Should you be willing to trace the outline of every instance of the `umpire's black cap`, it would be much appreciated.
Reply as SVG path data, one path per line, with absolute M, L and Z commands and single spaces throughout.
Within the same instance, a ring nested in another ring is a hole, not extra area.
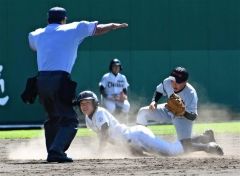
M 170 76 L 176 77 L 175 78 L 176 82 L 178 83 L 182 83 L 188 80 L 189 75 L 187 70 L 183 67 L 179 66 L 179 67 L 174 68 L 171 73 Z
M 65 9 L 61 7 L 54 7 L 50 9 L 49 8 L 48 15 L 48 19 L 64 19 L 67 15 L 67 13 Z

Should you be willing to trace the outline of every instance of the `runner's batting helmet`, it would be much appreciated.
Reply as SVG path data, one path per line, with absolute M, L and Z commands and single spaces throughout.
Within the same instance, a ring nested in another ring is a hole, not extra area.
M 114 65 L 118 65 L 120 68 L 120 72 L 122 70 L 122 66 L 120 60 L 116 58 L 112 59 L 109 65 L 109 70 L 112 71 L 112 66 Z
M 93 100 L 95 106 L 98 106 L 99 102 L 97 96 L 94 92 L 87 90 L 85 91 L 83 91 L 79 93 L 79 94 L 74 101 L 75 106 L 76 105 L 79 105 L 82 100 Z

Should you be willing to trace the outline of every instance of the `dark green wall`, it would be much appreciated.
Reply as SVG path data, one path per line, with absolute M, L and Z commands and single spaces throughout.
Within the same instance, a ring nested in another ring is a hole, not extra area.
M 0 124 L 27 123 L 34 123 L 41 122 L 45 119 L 42 107 L 37 103 L 33 105 L 26 105 L 22 103 L 19 96 L 25 85 L 26 78 L 36 73 L 36 55 L 28 48 L 27 36 L 30 31 L 46 25 L 46 14 L 48 9 L 53 6 L 62 6 L 67 9 L 69 22 L 83 20 L 97 20 L 101 23 L 116 22 L 126 22 L 130 25 L 128 29 L 116 31 L 105 35 L 86 39 L 79 49 L 78 58 L 73 71 L 73 79 L 79 83 L 78 90 L 90 89 L 98 92 L 98 83 L 103 75 L 108 69 L 109 61 L 116 56 L 121 60 L 124 68 L 123 72 L 128 78 L 130 85 L 130 100 L 136 109 L 143 105 L 148 104 L 155 88 L 160 81 L 167 76 L 172 68 L 178 65 L 186 66 L 190 73 L 190 81 L 198 91 L 200 105 L 207 102 L 224 105 L 239 112 L 240 96 L 240 79 L 239 75 L 240 63 L 240 0 L 234 0 L 123 0 L 119 1 L 107 0 L 40 0 L 36 1 L 22 0 L 0 0 L 0 65 L 4 65 L 0 79 L 5 79 L 5 91 L 0 93 L 0 98 L 8 95 L 10 99 L 5 106 L 0 106 Z

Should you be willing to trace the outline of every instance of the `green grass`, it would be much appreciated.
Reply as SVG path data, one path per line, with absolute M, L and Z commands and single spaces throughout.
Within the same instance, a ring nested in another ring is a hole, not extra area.
M 193 132 L 197 134 L 201 134 L 202 133 L 206 130 L 209 129 L 213 129 L 215 133 L 239 133 L 240 135 L 240 122 L 223 122 L 221 123 L 206 123 L 194 124 L 193 127 Z M 173 125 L 154 125 L 148 127 L 155 133 L 153 134 L 160 135 L 170 135 L 175 134 L 175 129 Z
M 77 134 L 77 136 L 82 137 L 87 137 L 96 135 L 94 132 L 89 129 L 85 128 L 79 128 Z
M 43 130 L 8 130 L 6 131 L 0 131 L 0 139 L 11 139 L 26 138 L 35 138 L 43 136 L 44 134 Z
M 203 133 L 206 129 L 213 129 L 215 133 L 229 133 L 240 134 L 240 122 L 226 122 L 222 123 L 212 123 L 198 124 L 194 124 L 193 129 L 194 134 L 199 134 Z M 35 138 L 44 136 L 44 131 L 40 129 L 38 130 L 16 130 L 0 131 L 0 139 L 10 139 L 29 138 Z M 175 134 L 175 130 L 173 125 L 154 125 L 148 127 L 157 135 L 170 135 Z M 80 128 L 79 130 L 78 128 L 77 136 L 82 137 L 95 136 L 94 132 L 93 132 L 86 128 Z

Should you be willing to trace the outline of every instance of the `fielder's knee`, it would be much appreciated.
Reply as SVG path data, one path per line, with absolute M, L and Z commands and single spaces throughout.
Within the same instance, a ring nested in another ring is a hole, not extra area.
M 136 124 L 147 126 L 146 113 L 144 108 L 141 108 L 138 112 L 136 122 Z
M 130 108 L 130 104 L 125 104 L 122 109 L 122 112 L 127 113 L 129 112 Z

